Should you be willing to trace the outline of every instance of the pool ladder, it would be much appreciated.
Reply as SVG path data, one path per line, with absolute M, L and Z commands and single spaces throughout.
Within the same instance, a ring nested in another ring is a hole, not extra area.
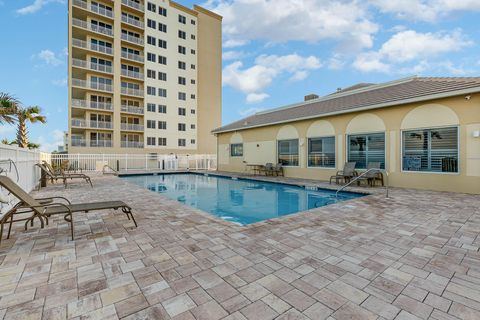
M 389 175 L 387 171 L 383 169 L 373 168 L 367 170 L 337 189 L 335 195 L 336 198 L 338 198 L 338 194 L 353 183 L 357 181 L 368 173 L 376 171 L 381 173 L 385 175 L 386 199 L 387 198 L 389 198 Z

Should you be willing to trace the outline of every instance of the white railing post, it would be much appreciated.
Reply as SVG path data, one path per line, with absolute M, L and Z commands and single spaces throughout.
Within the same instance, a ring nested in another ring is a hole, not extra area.
M 125 170 L 128 171 L 128 154 L 125 154 Z

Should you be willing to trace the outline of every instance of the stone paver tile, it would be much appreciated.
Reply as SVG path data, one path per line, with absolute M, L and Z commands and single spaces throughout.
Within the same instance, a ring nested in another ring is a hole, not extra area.
M 195 304 L 187 294 L 183 294 L 176 296 L 167 300 L 161 303 L 169 315 L 171 317 L 172 317 L 196 307 L 196 305 Z
M 316 302 L 315 301 L 315 300 L 297 289 L 294 289 L 281 296 L 282 301 L 283 300 L 298 310 L 302 311 L 306 309 Z
M 262 286 L 274 294 L 278 296 L 280 296 L 289 291 L 293 289 L 293 286 L 292 286 L 278 277 L 272 274 L 270 274 L 256 281 L 257 282 Z
M 138 294 L 138 295 L 128 298 L 119 302 L 115 303 L 115 308 L 118 316 L 121 318 L 137 312 L 144 309 L 149 307 L 149 305 L 143 294 Z
M 170 319 L 170 317 L 161 304 L 158 304 L 151 307 L 147 308 L 123 318 L 125 320 L 139 320 L 162 319 L 160 320 L 166 319 Z
M 175 320 L 196 320 L 192 313 L 190 311 L 186 311 L 170 319 Z
M 400 311 L 400 309 L 388 303 L 373 296 L 370 296 L 363 302 L 361 306 L 366 309 L 386 319 L 393 319 L 397 316 Z
M 79 300 L 78 299 L 78 294 L 76 289 L 70 291 L 55 295 L 45 297 L 45 301 L 44 310 L 45 310 L 56 307 L 65 305 L 71 302 Z
M 299 311 L 293 308 L 289 310 L 277 317 L 276 320 L 311 320 L 304 315 Z
M 238 311 L 234 313 L 233 313 L 228 316 L 222 319 L 225 320 L 248 320 L 245 316 Z
M 189 311 L 194 315 L 194 316 L 196 320 L 215 320 L 220 319 L 228 315 L 228 314 L 216 301 L 210 300 L 212 301 L 206 302 L 206 303 L 196 307 Z
M 240 311 L 247 319 L 252 320 L 266 320 L 273 319 L 278 315 L 275 311 L 262 301 L 259 300 L 241 309 Z
M 198 282 L 203 289 L 209 289 L 213 287 L 222 283 L 223 281 L 216 273 L 210 270 L 205 270 L 203 271 L 193 275 L 192 276 L 195 281 Z
M 399 295 L 393 304 L 401 309 L 405 310 L 414 315 L 423 319 L 427 319 L 431 313 L 433 309 L 431 306 L 425 304 L 404 295 Z
M 252 302 L 258 300 L 267 295 L 271 293 L 269 291 L 259 284 L 255 282 L 242 287 L 238 290 Z
M 114 305 L 110 305 L 93 311 L 80 317 L 81 320 L 95 320 L 99 319 L 106 320 L 115 320 L 120 318 L 116 315 L 116 311 Z
M 227 283 L 226 282 L 222 282 L 222 283 L 216 286 L 206 290 L 207 292 L 212 298 L 218 302 L 222 302 L 239 294 L 239 292 Z
M 357 304 L 361 304 L 369 295 L 363 291 L 360 290 L 343 282 L 339 280 L 336 280 L 327 286 L 328 289 L 332 291 Z
M 428 291 L 422 289 L 412 285 L 408 285 L 402 292 L 402 294 L 410 297 L 421 302 L 424 301 L 424 300 L 428 293 Z
M 102 303 L 99 294 L 94 294 L 96 295 L 91 295 L 82 299 L 82 300 L 75 301 L 68 303 L 67 308 L 69 318 L 73 318 L 85 314 L 102 307 Z
M 478 311 L 456 302 L 453 302 L 451 307 L 448 313 L 457 317 L 461 319 L 468 320 L 476 320 L 480 319 L 480 311 Z
M 107 290 L 108 291 L 101 292 L 101 299 L 104 306 L 115 303 L 140 293 L 140 290 L 135 282 L 131 284 Z
M 290 283 L 300 278 L 302 275 L 288 268 L 283 268 L 279 270 L 274 272 L 274 274 L 280 278 L 288 283 Z
M 170 286 L 176 293 L 180 294 L 191 290 L 195 288 L 199 287 L 199 285 L 193 278 L 188 276 L 172 282 L 171 281 Z
M 260 299 L 268 305 L 274 310 L 278 313 L 281 314 L 291 308 L 291 305 L 290 305 L 280 298 L 273 294 L 270 294 Z
M 366 320 L 373 320 L 377 319 L 377 315 L 351 302 L 348 302 L 345 304 L 332 315 L 335 319 L 341 320 L 345 319 Z
M 318 302 L 317 302 L 311 306 L 303 312 L 305 315 L 311 319 L 319 320 L 323 320 L 328 318 L 333 312 L 333 310 Z
M 396 316 L 395 320 L 420 320 L 422 319 L 404 310 L 401 310 L 397 317 Z
M 447 312 L 449 309 L 451 305 L 452 301 L 436 295 L 432 293 L 429 293 L 424 301 L 424 303 L 425 303 L 433 307 L 442 311 Z
M 459 295 L 470 299 L 475 301 L 480 302 L 480 292 L 479 290 L 475 290 L 465 286 L 459 285 L 455 283 L 449 283 L 445 290 Z
M 61 307 L 52 308 L 44 311 L 42 316 L 42 320 L 44 319 L 47 320 L 62 320 L 67 319 L 67 311 L 65 306 L 59 306 Z M 1 319 L 3 317 L 1 316 L 0 316 Z
M 338 309 L 349 300 L 341 296 L 330 290 L 326 289 L 322 289 L 313 296 L 314 298 L 331 309 L 336 310 Z
M 35 289 L 29 289 L 24 291 L 9 295 L 1 297 L 0 300 L 0 309 L 2 309 L 10 307 L 24 303 L 33 300 L 35 295 Z
M 244 296 L 240 294 L 236 296 L 222 302 L 221 303 L 222 306 L 227 312 L 232 313 L 250 304 L 252 302 L 249 300 Z
M 187 293 L 190 297 L 195 303 L 197 305 L 201 305 L 211 300 L 212 300 L 212 298 L 205 290 L 200 287 L 192 290 L 191 290 Z

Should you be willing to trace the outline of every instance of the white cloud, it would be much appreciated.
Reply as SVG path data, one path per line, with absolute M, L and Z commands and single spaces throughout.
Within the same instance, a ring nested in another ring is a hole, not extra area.
M 224 51 L 222 54 L 222 58 L 224 61 L 233 60 L 237 60 L 242 58 L 245 57 L 246 54 L 242 51 L 236 51 L 233 50 L 229 51 Z
M 59 146 L 63 145 L 63 142 L 64 132 L 60 130 L 56 129 L 55 129 L 48 135 L 48 139 L 43 136 L 38 136 L 38 138 L 34 142 L 40 144 L 40 148 L 42 151 L 46 151 L 51 152 L 58 149 L 58 145 Z
M 325 40 L 333 40 L 340 44 L 339 48 L 349 50 L 369 48 L 373 45 L 373 36 L 378 30 L 378 25 L 370 20 L 367 6 L 356 0 L 298 0 L 294 1 L 288 0 L 217 0 L 209 2 L 209 8 L 223 16 L 223 27 L 225 39 L 224 47 L 238 46 L 247 41 L 258 40 L 275 43 L 280 43 L 290 41 L 300 41 L 315 43 Z
M 266 109 L 264 108 L 251 107 L 251 108 L 242 109 L 238 112 L 240 116 L 244 117 L 247 116 L 254 114 L 258 112 L 264 111 Z
M 53 84 L 56 86 L 62 87 L 66 87 L 68 83 L 68 79 L 66 78 L 61 79 L 53 80 L 52 83 Z
M 245 40 L 237 40 L 231 39 L 229 40 L 228 40 L 223 43 L 223 47 L 226 48 L 233 48 L 243 46 L 249 43 Z
M 65 3 L 65 0 L 33 0 L 35 1 L 31 4 L 27 6 L 21 8 L 15 11 L 19 14 L 22 15 L 32 14 L 37 12 L 43 8 L 45 6 L 50 3 Z
M 62 64 L 63 62 L 63 60 L 58 57 L 57 56 L 53 51 L 46 49 L 39 52 L 35 57 L 41 60 L 47 64 L 47 65 L 58 66 Z
M 369 3 L 378 8 L 381 12 L 395 14 L 398 18 L 412 20 L 418 20 L 422 21 L 433 22 L 455 11 L 480 11 L 480 1 L 476 0 L 403 0 L 399 1 L 385 0 L 370 0 Z
M 274 79 L 283 74 L 289 74 L 292 80 L 300 80 L 305 79 L 308 75 L 308 71 L 319 69 L 322 65 L 319 59 L 313 56 L 305 57 L 295 54 L 282 56 L 272 55 L 262 55 L 257 57 L 253 66 L 245 69 L 242 62 L 236 61 L 226 66 L 223 70 L 223 84 L 231 87 L 246 94 L 248 103 L 255 103 L 260 102 L 269 97 L 264 91 L 267 87 L 271 85 Z
M 353 64 L 355 69 L 365 72 L 390 72 L 393 68 L 393 66 L 421 59 L 421 62 L 412 67 L 395 68 L 401 73 L 406 73 L 405 70 L 410 70 L 418 73 L 424 71 L 426 67 L 424 60 L 430 60 L 435 57 L 443 54 L 458 51 L 472 44 L 472 42 L 466 39 L 459 30 L 448 33 L 443 32 L 433 33 L 421 33 L 411 30 L 405 30 L 397 33 L 384 43 L 378 51 L 371 51 L 358 55 Z

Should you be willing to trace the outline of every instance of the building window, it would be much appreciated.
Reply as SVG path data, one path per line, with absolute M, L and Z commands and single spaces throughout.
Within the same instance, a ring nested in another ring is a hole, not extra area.
M 178 68 L 184 70 L 186 69 L 186 63 L 181 61 L 178 61 Z
M 167 74 L 163 72 L 158 72 L 158 79 L 162 81 L 167 81 Z
M 242 157 L 243 155 L 243 143 L 239 143 L 235 144 L 231 144 L 230 147 L 230 153 L 231 157 Z
M 191 139 L 190 143 L 193 144 L 197 143 L 196 142 L 196 140 L 195 139 Z
M 147 128 L 151 129 L 155 129 L 155 123 L 157 123 L 153 120 L 147 120 Z
M 167 113 L 167 106 L 165 105 L 158 105 L 158 112 L 161 113 L 165 113 L 163 114 Z
M 162 32 L 166 33 L 167 31 L 167 25 L 166 25 L 162 23 L 158 23 L 158 28 L 160 32 Z
M 147 43 L 150 45 L 156 46 L 156 38 L 155 38 L 151 36 L 147 36 Z
M 149 19 L 147 19 L 147 27 L 149 27 L 155 29 L 156 29 L 156 21 Z
M 160 39 L 158 41 L 158 46 L 161 48 L 167 49 L 167 41 Z
M 186 17 L 182 15 L 178 15 L 178 19 L 179 23 L 186 24 Z
M 404 171 L 442 172 L 458 173 L 458 156 L 459 152 L 458 139 L 458 127 L 450 127 L 448 128 L 433 128 L 403 131 L 402 136 L 402 167 Z
M 152 53 L 147 53 L 147 61 L 154 62 L 156 62 L 156 55 Z
M 167 57 L 159 55 L 158 58 L 158 63 L 160 64 L 167 65 Z
M 161 97 L 167 97 L 167 89 L 159 88 L 158 91 L 158 95 Z
M 178 99 L 184 101 L 186 100 L 186 93 L 180 92 L 178 94 Z
M 191 129 L 195 129 L 196 127 L 196 125 L 195 124 L 191 124 Z
M 179 76 L 178 79 L 178 84 L 182 85 L 186 85 L 186 78 L 184 77 Z
M 148 2 L 147 5 L 147 10 L 151 11 L 152 12 L 156 12 L 156 5 L 152 3 Z
M 192 41 L 193 40 L 197 39 L 196 38 L 196 37 L 193 33 L 191 36 Z
M 186 131 L 186 125 L 183 123 L 179 123 L 178 126 L 178 131 Z
M 165 121 L 158 121 L 158 129 L 165 130 L 167 129 L 167 122 Z
M 196 54 L 196 51 L 193 49 L 191 49 L 191 54 L 194 55 Z
M 156 89 L 155 87 L 147 86 L 147 95 L 151 95 L 155 96 L 156 94 Z
M 186 54 L 186 47 L 179 45 L 178 48 L 178 53 L 182 54 Z
M 178 37 L 182 39 L 186 39 L 186 32 L 185 32 L 181 30 L 179 30 L 178 33 Z
M 191 79 L 191 84 L 196 84 L 196 80 L 195 79 Z
M 191 18 L 191 23 L 192 25 L 196 25 L 196 21 L 192 19 Z
M 320 138 L 308 138 L 308 167 L 320 167 L 335 168 L 335 137 L 324 137 Z
M 156 110 L 156 105 L 151 103 L 147 103 L 147 111 L 150 112 L 155 112 Z
M 191 94 L 191 99 L 194 99 L 192 100 L 196 99 L 196 95 L 195 94 Z
M 373 134 L 348 135 L 348 161 L 356 162 L 356 168 L 362 169 L 366 169 L 369 162 L 380 162 L 382 170 L 385 168 L 385 133 L 377 133 Z
M 298 139 L 293 139 L 289 140 L 278 140 L 278 162 L 283 165 L 288 166 L 299 166 L 299 148 L 298 143 L 299 143 Z
M 156 138 L 154 137 L 147 137 L 147 145 L 151 146 L 155 146 L 155 144 Z
M 159 6 L 159 12 L 157 12 L 161 15 L 166 17 L 167 15 L 167 9 Z
M 147 78 L 156 79 L 156 71 L 149 69 L 147 69 Z
M 166 146 L 167 144 L 167 139 L 165 138 L 158 138 L 158 145 L 161 146 Z
M 179 107 L 178 110 L 178 115 L 183 116 L 187 115 L 186 114 L 186 108 Z
M 196 114 L 196 110 L 195 109 L 191 109 L 191 114 Z
M 186 139 L 178 139 L 178 146 L 181 147 L 185 147 L 186 145 Z
M 196 68 L 195 64 L 191 64 L 191 69 L 195 70 Z

